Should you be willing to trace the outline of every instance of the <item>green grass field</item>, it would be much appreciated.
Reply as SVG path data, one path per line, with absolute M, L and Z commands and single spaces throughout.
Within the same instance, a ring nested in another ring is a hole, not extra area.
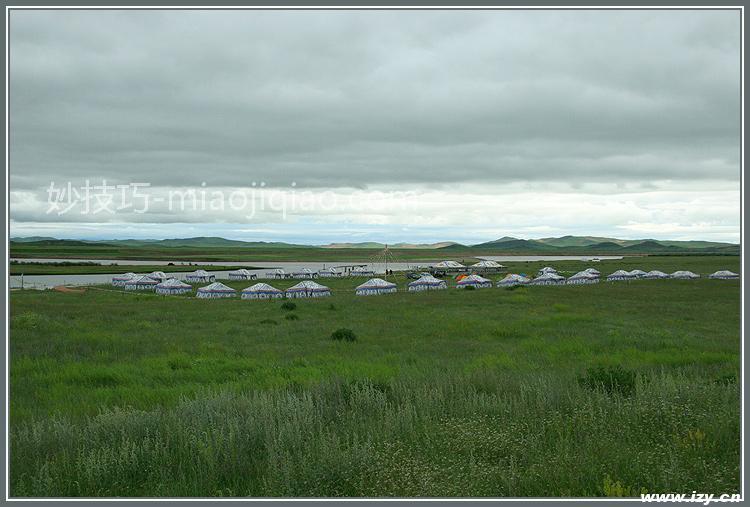
M 48 291 L 11 292 L 11 436 L 11 495 L 24 496 L 636 496 L 642 492 L 735 492 L 739 490 L 740 281 L 702 280 L 648 280 L 580 286 L 468 290 L 449 290 L 357 298 L 352 290 L 362 279 L 321 280 L 333 289 L 333 297 L 295 301 L 296 310 L 282 310 L 282 301 L 211 300 L 127 293 L 106 286 L 77 294 Z M 595 264 L 604 274 L 619 269 L 693 270 L 705 275 L 722 268 L 739 272 L 739 257 L 648 257 Z M 508 264 L 512 271 L 534 272 L 545 263 L 573 273 L 589 265 L 570 262 Z M 349 327 L 358 337 L 352 342 L 330 340 L 332 331 Z M 284 289 L 296 281 L 277 281 L 273 284 Z M 238 289 L 251 284 L 231 282 Z

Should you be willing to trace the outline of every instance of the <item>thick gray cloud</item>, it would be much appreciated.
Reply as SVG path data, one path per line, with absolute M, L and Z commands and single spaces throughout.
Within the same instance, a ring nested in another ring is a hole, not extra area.
M 738 11 L 653 11 L 231 11 L 13 11 L 10 18 L 10 64 L 11 188 L 37 190 L 55 181 L 103 178 L 118 182 L 144 181 L 157 185 L 249 186 L 252 180 L 280 186 L 357 187 L 467 182 L 502 184 L 515 181 L 628 182 L 720 180 L 739 182 L 740 116 L 740 19 Z

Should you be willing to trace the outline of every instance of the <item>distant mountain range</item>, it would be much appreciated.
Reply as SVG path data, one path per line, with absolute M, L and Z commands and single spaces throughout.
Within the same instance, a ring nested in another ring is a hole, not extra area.
M 646 239 L 634 240 L 588 236 L 565 236 L 557 238 L 521 239 L 507 236 L 496 240 L 473 245 L 464 245 L 453 242 L 441 242 L 425 244 L 411 243 L 401 243 L 389 244 L 389 248 L 402 249 L 431 249 L 446 254 L 459 252 L 469 254 L 473 253 L 538 254 L 626 254 L 649 253 L 703 253 L 740 254 L 740 245 L 730 243 L 703 241 L 681 241 Z M 72 240 L 38 236 L 28 237 L 10 238 L 11 244 L 17 247 L 42 246 L 133 247 L 179 247 L 202 248 L 317 248 L 340 249 L 383 249 L 385 244 L 377 242 L 339 243 L 315 246 L 275 242 L 231 240 L 219 237 L 203 237 L 150 240 L 125 239 L 121 240 Z

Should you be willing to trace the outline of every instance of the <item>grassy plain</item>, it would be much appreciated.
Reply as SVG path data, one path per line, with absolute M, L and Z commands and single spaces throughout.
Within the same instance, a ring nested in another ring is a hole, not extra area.
M 635 496 L 642 492 L 733 492 L 739 489 L 740 281 L 707 280 L 656 280 L 576 286 L 465 290 L 442 291 L 358 297 L 352 293 L 358 279 L 324 280 L 333 290 L 333 297 L 296 301 L 296 310 L 282 310 L 280 301 L 213 300 L 126 293 L 105 286 L 79 294 L 15 290 L 11 296 L 11 494 L 19 496 L 142 496 Z M 739 257 L 648 257 L 592 264 L 606 274 L 619 268 L 670 271 L 689 269 L 705 275 L 719 269 L 739 270 Z M 356 342 L 331 341 L 331 332 L 342 327 L 354 330 Z M 589 265 L 572 261 L 550 263 L 562 271 L 577 271 Z M 517 263 L 510 271 L 535 272 L 543 263 Z M 596 377 L 595 367 L 621 367 L 608 377 Z M 277 281 L 276 286 L 284 289 L 295 281 Z M 250 283 L 231 282 L 239 290 Z

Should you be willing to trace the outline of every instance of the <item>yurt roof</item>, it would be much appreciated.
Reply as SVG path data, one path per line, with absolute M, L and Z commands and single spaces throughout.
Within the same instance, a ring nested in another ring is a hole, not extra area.
M 643 275 L 647 274 L 646 272 L 638 269 L 634 269 L 629 272 L 629 274 L 634 275 Z
M 157 287 L 162 288 L 191 288 L 191 286 L 175 278 L 170 278 L 158 284 Z
M 681 276 L 694 277 L 698 278 L 698 275 L 690 271 L 684 270 L 680 270 L 675 272 L 670 276 L 674 277 Z
M 466 266 L 464 266 L 456 261 L 450 260 L 445 260 L 435 264 L 435 267 L 446 268 L 462 268 Z
M 270 292 L 281 293 L 282 291 L 266 283 L 257 283 L 253 285 L 242 290 L 242 292 Z
M 443 280 L 438 279 L 431 275 L 423 275 L 418 279 L 410 283 L 409 285 L 416 284 L 420 284 L 427 283 L 431 284 L 440 283 L 444 283 Z
M 396 284 L 379 278 L 374 278 L 367 281 L 356 287 L 356 289 L 375 288 L 389 288 L 396 287 Z
M 546 280 L 544 279 L 559 280 L 564 279 L 564 277 L 555 273 L 551 272 L 547 272 L 543 274 L 534 279 L 537 280 Z
M 670 276 L 665 273 L 657 270 L 652 270 L 645 274 L 652 276 L 665 276 L 663 277 Z
M 320 272 L 324 272 L 335 273 L 339 272 L 334 268 L 331 267 L 327 268 L 323 268 L 318 271 Z
M 134 273 L 130 272 L 114 276 L 113 279 L 123 280 L 127 280 L 141 276 L 146 276 L 144 275 L 138 275 Z
M 228 274 L 250 275 L 251 275 L 250 271 L 244 268 L 239 269 L 228 272 L 230 273 Z
M 215 282 L 203 287 L 199 288 L 198 291 L 203 292 L 236 292 L 235 289 L 231 288 L 220 282 Z
M 132 278 L 127 282 L 134 283 L 138 283 L 157 284 L 160 282 L 156 282 L 158 281 L 151 279 L 149 275 L 142 275 L 139 277 Z
M 492 281 L 490 280 L 475 274 L 473 274 L 463 278 L 459 283 L 464 284 L 473 282 L 478 283 L 487 283 Z
M 166 274 L 164 272 L 160 271 L 155 271 L 146 276 L 151 276 L 155 277 L 166 278 Z
M 206 276 L 210 276 L 208 272 L 202 269 L 198 269 L 191 274 L 195 276 L 200 276 L 204 277 Z
M 304 280 L 286 290 L 329 290 L 329 288 L 315 282 L 311 280 Z
M 611 277 L 616 276 L 621 276 L 626 277 L 633 276 L 630 272 L 623 270 L 618 270 L 607 276 Z
M 568 278 L 571 279 L 577 279 L 584 278 L 588 279 L 597 278 L 597 275 L 594 274 L 590 272 L 584 270 L 575 274 Z
M 509 281 L 513 280 L 520 281 L 526 281 L 530 280 L 528 278 L 518 274 L 508 274 L 501 280 L 504 281 Z
M 738 274 L 728 270 L 719 270 L 712 274 L 711 276 L 739 276 Z
M 474 267 L 494 267 L 498 268 L 503 266 L 497 262 L 493 260 L 480 260 L 482 261 L 476 263 L 471 266 Z
M 600 271 L 597 270 L 593 268 L 587 268 L 587 269 L 582 272 L 598 275 L 600 275 Z

